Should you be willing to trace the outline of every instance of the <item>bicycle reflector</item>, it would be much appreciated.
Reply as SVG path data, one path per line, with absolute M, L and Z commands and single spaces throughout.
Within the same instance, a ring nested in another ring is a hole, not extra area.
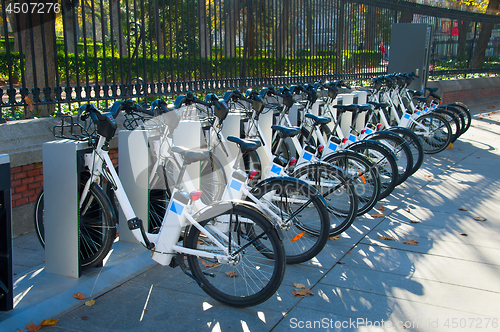
M 367 133 L 366 132 L 366 130 L 364 128 L 361 132 L 361 134 Z
M 293 166 L 297 161 L 298 160 L 294 157 L 292 158 L 291 158 L 289 162 L 289 166 Z
M 248 177 L 251 181 L 255 176 L 256 176 L 258 172 L 255 170 L 253 170 L 249 172 Z
M 380 123 L 378 124 L 377 125 L 377 130 L 381 128 L 382 126 L 382 124 Z
M 346 143 L 344 142 L 348 141 L 348 138 L 343 138 L 342 143 Z
M 191 201 L 195 201 L 199 200 L 202 194 L 202 191 L 198 190 L 197 191 L 193 191 L 190 193 L 190 197 Z
M 318 152 L 321 153 L 323 151 L 324 147 L 323 145 L 319 145 L 318 148 Z

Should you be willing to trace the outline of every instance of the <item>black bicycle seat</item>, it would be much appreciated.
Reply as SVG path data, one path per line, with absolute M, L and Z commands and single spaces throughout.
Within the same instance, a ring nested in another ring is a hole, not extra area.
M 344 112 L 348 111 L 353 112 L 357 111 L 358 107 L 359 106 L 355 104 L 351 104 L 349 105 L 333 105 L 334 109 L 335 108 L 339 110 L 337 111 Z
M 331 122 L 331 118 L 322 116 L 317 116 L 313 114 L 309 113 L 305 114 L 305 117 L 311 119 L 314 121 L 314 125 L 317 125 L 326 124 L 330 122 Z
M 420 91 L 414 90 L 408 90 L 408 92 L 414 96 L 421 96 L 424 94 Z
M 278 131 L 280 136 L 283 138 L 296 136 L 300 131 L 301 130 L 297 127 L 285 127 L 277 125 L 272 125 L 271 128 Z
M 384 108 L 388 107 L 390 105 L 387 103 L 381 103 L 370 101 L 367 102 L 375 107 L 375 109 Z
M 364 112 L 370 110 L 370 105 L 368 104 L 360 104 L 356 105 L 358 106 L 358 111 L 359 113 Z
M 172 152 L 177 153 L 183 156 L 184 162 L 185 164 L 189 164 L 205 160 L 209 158 L 211 154 L 211 152 L 207 150 L 203 151 L 202 150 L 194 151 L 191 149 L 186 148 L 178 146 L 174 146 L 171 150 Z
M 260 141 L 256 140 L 249 140 L 243 139 L 233 136 L 228 136 L 227 139 L 229 141 L 238 144 L 242 153 L 253 151 L 259 148 L 261 145 Z

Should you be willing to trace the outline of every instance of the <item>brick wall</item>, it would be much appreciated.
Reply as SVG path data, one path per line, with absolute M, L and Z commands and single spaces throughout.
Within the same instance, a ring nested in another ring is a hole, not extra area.
M 476 100 L 480 100 L 486 98 L 500 96 L 500 87 L 489 87 L 487 88 L 486 87 L 482 88 L 469 90 L 464 90 L 448 91 L 444 93 L 442 97 L 444 103 L 448 103 L 458 101 Z
M 39 192 L 43 187 L 43 163 L 40 162 L 30 164 L 11 168 L 11 194 L 12 208 L 22 206 L 31 203 L 35 201 Z M 115 166 L 118 164 L 118 149 L 111 149 L 109 154 L 112 161 Z

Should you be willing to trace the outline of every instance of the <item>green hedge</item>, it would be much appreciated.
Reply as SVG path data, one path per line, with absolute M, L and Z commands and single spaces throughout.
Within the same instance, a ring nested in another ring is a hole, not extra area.
M 120 82 L 122 65 L 124 71 L 123 76 L 125 80 L 130 69 L 132 77 L 141 77 L 151 81 L 156 81 L 163 78 L 166 74 L 180 80 L 193 79 L 202 79 L 232 77 L 251 77 L 292 75 L 330 74 L 335 71 L 337 57 L 329 55 L 321 56 L 269 57 L 253 57 L 243 58 L 239 57 L 210 59 L 189 57 L 181 58 L 161 57 L 145 58 L 140 56 L 133 61 L 126 57 L 112 59 L 110 55 L 96 57 L 90 52 L 85 60 L 84 54 L 75 55 L 71 53 L 67 55 L 60 50 L 57 55 L 60 80 L 66 80 L 68 75 L 71 81 L 75 81 L 78 73 L 79 81 L 84 82 L 87 78 L 91 81 L 99 80 L 103 81 L 105 75 L 108 82 L 112 82 L 114 70 L 116 80 Z M 366 67 L 378 65 L 381 59 L 381 53 L 370 51 L 342 51 L 342 60 L 346 69 L 353 67 Z M 9 77 L 6 51 L 0 51 L 0 77 L 5 78 Z M 20 79 L 19 52 L 10 52 L 13 65 L 14 79 Z M 158 70 L 161 74 L 158 79 Z

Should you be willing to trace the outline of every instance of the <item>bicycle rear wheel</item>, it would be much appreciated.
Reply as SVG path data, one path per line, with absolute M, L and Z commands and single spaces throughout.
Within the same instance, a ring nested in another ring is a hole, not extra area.
M 327 208 L 330 216 L 330 225 L 329 236 L 338 235 L 345 231 L 352 223 L 357 215 L 358 201 L 352 181 L 349 178 L 341 169 L 332 165 L 324 163 L 316 163 L 306 165 L 295 170 L 293 176 L 304 181 L 318 190 L 325 200 L 327 204 Z
M 280 220 L 277 221 L 277 225 L 282 231 L 287 264 L 295 264 L 304 262 L 309 260 L 318 254 L 326 244 L 329 234 L 330 222 L 327 209 L 324 201 L 316 190 L 306 183 L 295 178 L 287 177 L 279 177 L 267 179 L 259 183 L 252 189 L 251 194 L 262 203 L 271 211 L 279 216 Z M 267 214 L 265 207 L 262 211 Z M 247 201 L 251 201 L 251 198 L 247 197 Z
M 470 128 L 472 117 L 469 109 L 464 103 L 460 102 L 454 102 L 450 104 L 448 104 L 458 109 L 464 116 L 465 122 L 465 126 L 462 130 L 462 134 L 468 130 Z
M 189 232 L 184 242 L 184 247 L 201 250 L 215 254 L 225 254 L 204 233 L 209 232 L 221 243 L 227 248 L 231 257 L 230 261 L 225 263 L 212 259 L 201 258 L 191 255 L 187 256 L 189 267 L 194 277 L 199 283 L 201 288 L 210 296 L 220 302 L 231 306 L 240 307 L 252 306 L 263 302 L 270 298 L 279 288 L 285 272 L 285 251 L 277 231 L 265 216 L 252 205 L 248 204 L 224 202 L 213 206 L 196 219 L 204 228 L 203 233 L 196 227 L 190 227 Z M 228 237 L 228 241 L 220 235 L 220 231 Z

